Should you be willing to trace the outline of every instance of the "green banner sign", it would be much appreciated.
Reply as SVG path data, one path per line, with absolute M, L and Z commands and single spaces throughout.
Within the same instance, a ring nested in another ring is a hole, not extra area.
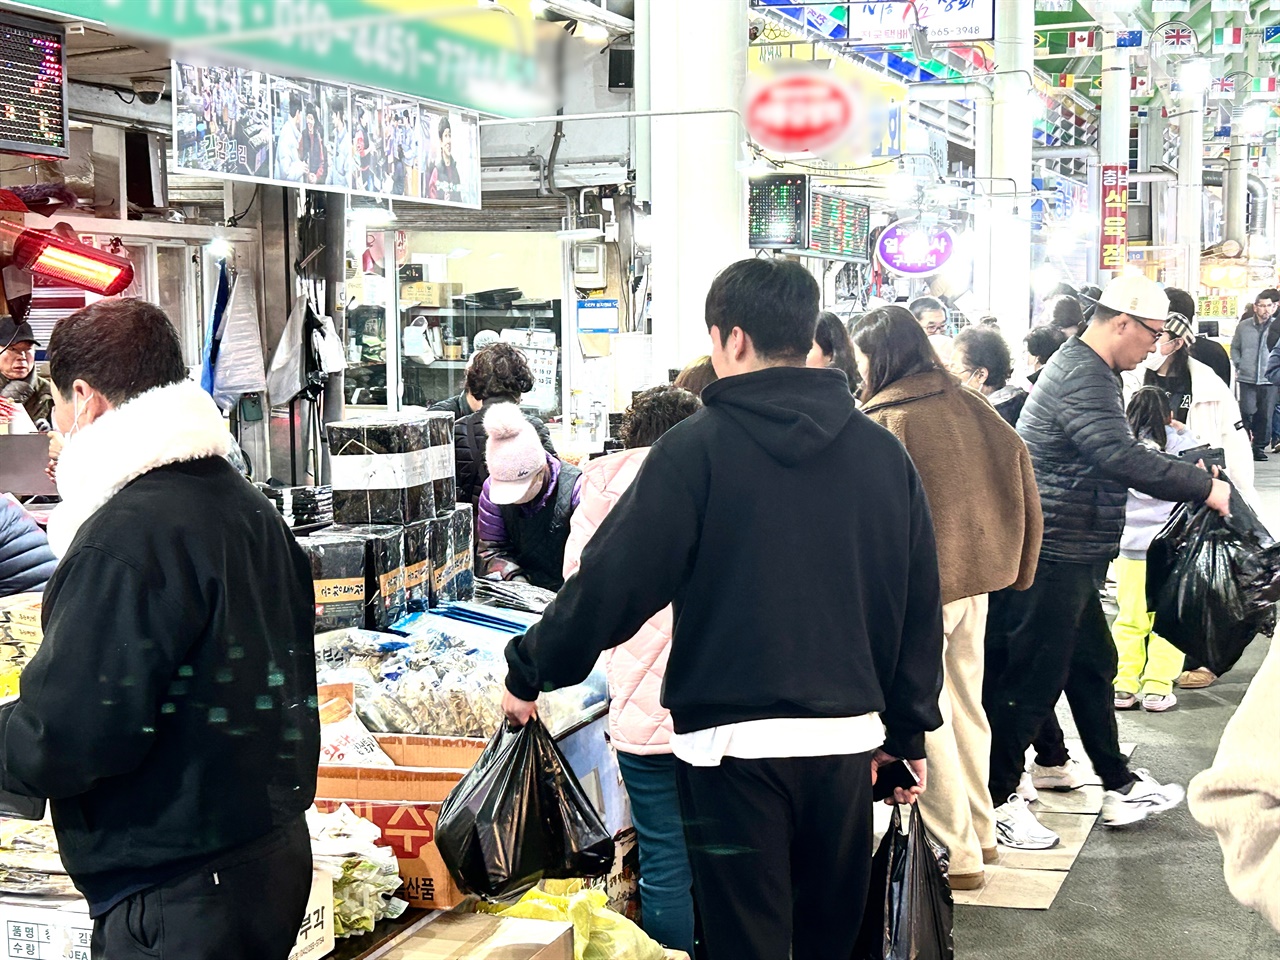
M 104 23 L 113 31 L 169 41 L 183 59 L 218 63 L 221 55 L 252 66 L 302 78 L 330 78 L 504 116 L 529 116 L 548 110 L 548 100 L 539 94 L 527 0 L 489 9 L 463 0 L 27 0 L 26 6 Z

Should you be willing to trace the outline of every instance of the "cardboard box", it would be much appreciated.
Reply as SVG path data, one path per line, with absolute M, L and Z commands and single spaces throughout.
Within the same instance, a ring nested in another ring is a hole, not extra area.
M 319 960 L 333 951 L 335 943 L 333 880 L 326 870 L 313 870 L 313 880 L 311 892 L 297 941 L 289 956 L 289 960 Z
M 382 801 L 443 801 L 456 784 L 475 763 L 486 745 L 484 740 L 398 734 L 375 734 L 375 740 L 397 766 L 393 767 L 346 764 L 320 764 L 317 796 Z
M 331 812 L 344 803 L 357 815 L 379 826 L 383 833 L 382 845 L 388 846 L 395 852 L 404 884 L 396 894 L 413 906 L 428 909 L 446 909 L 463 903 L 466 897 L 456 886 L 435 845 L 435 830 L 441 806 L 440 802 L 374 801 L 347 798 L 316 799 L 317 808 L 322 812 Z
M 0 920 L 3 924 L 3 940 L 1 946 L 4 957 L 25 957 L 56 960 L 89 960 L 93 921 L 89 918 L 87 902 L 79 901 L 57 904 L 47 901 L 39 905 L 15 905 L 10 902 L 0 903 Z
M 416 304 L 420 306 L 437 307 L 449 307 L 453 298 L 462 296 L 463 291 L 461 283 L 410 282 L 401 284 L 400 295 L 402 305 Z
M 317 786 L 317 804 L 322 811 L 331 811 L 339 803 L 346 803 L 354 813 L 378 825 L 383 831 L 383 844 L 395 850 L 404 887 L 396 894 L 418 908 L 438 909 L 455 906 L 466 900 L 446 868 L 434 842 L 435 827 L 442 801 L 475 763 L 487 744 L 482 740 L 397 734 L 376 734 L 379 745 L 399 767 L 320 765 Z
M 573 928 L 569 923 L 496 917 L 480 914 L 450 913 L 436 919 L 390 949 L 384 956 L 386 960 L 510 960 L 573 960 Z

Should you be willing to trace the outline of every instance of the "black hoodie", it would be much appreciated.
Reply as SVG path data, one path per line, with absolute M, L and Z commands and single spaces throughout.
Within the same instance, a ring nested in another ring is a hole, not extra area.
M 570 578 L 538 624 L 508 646 L 508 690 L 523 699 L 585 679 L 601 651 L 629 640 L 649 617 L 670 603 L 674 606 L 674 636 L 662 695 L 678 733 L 756 719 L 854 716 L 879 711 L 889 732 L 887 751 L 913 759 L 923 756 L 923 733 L 941 725 L 938 701 L 942 680 L 942 618 L 936 547 L 927 502 L 916 472 L 899 440 L 855 410 L 841 371 L 779 367 L 719 380 L 702 393 L 706 408 L 673 428 L 653 447 L 640 472 L 584 550 L 579 573 Z

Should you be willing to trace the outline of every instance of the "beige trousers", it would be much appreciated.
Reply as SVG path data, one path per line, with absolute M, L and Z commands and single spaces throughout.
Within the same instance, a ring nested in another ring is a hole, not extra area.
M 996 845 L 994 814 L 988 789 L 991 743 L 990 727 L 982 704 L 984 669 L 984 641 L 988 607 L 987 594 L 954 601 L 943 606 L 944 645 L 944 684 L 939 703 L 944 725 L 926 735 L 928 787 L 919 802 L 926 827 L 951 850 L 950 871 L 955 877 L 983 872 L 982 848 L 993 849 Z

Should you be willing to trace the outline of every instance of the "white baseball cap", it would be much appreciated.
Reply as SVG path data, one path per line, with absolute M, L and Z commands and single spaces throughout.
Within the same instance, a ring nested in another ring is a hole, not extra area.
M 1163 321 L 1168 317 L 1170 310 L 1168 298 L 1159 284 L 1145 276 L 1139 274 L 1119 276 L 1109 281 L 1096 302 L 1114 311 L 1144 320 Z

